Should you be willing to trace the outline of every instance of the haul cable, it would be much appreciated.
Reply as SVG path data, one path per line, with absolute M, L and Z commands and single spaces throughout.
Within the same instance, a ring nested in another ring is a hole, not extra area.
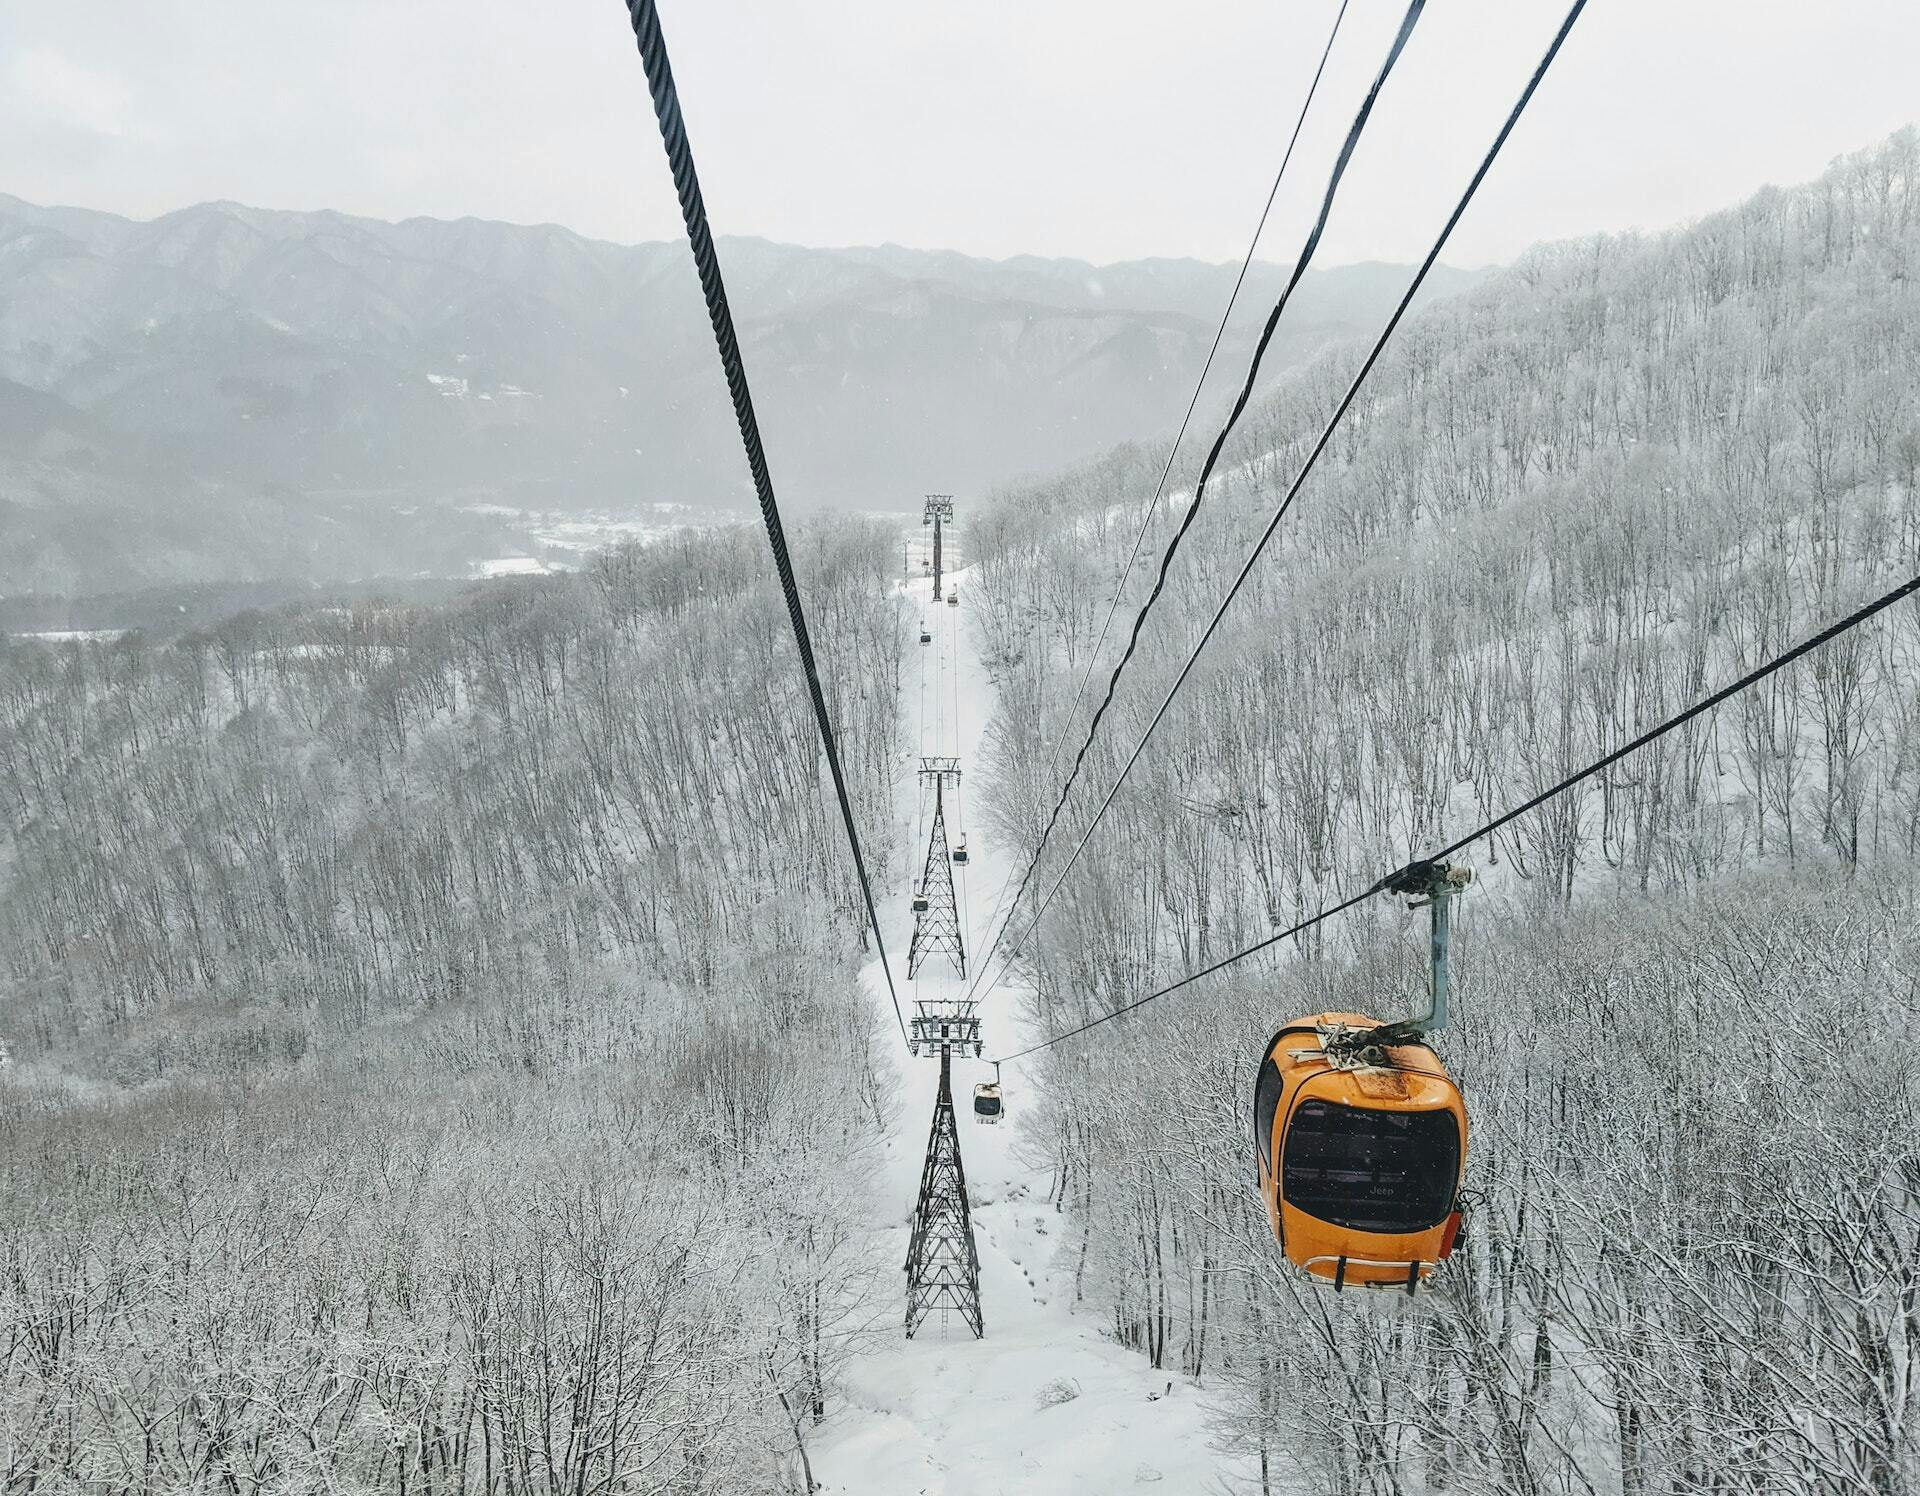
M 1387 890 L 1402 875 L 1444 860 L 1519 818 L 1775 673 L 1897 603 L 1920 592 L 1920 574 L 1912 578 L 1702 700 L 1470 832 L 1425 859 L 1419 859 L 1389 873 L 1365 889 L 1319 911 L 1291 927 L 1233 953 L 1117 1009 L 1029 1047 L 992 1061 L 1003 1065 L 1054 1046 L 1166 996 L 1287 939 L 1293 938 Z

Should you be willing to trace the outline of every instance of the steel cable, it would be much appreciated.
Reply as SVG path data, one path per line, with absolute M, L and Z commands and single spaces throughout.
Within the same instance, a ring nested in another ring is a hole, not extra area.
M 1237 951 L 1096 1019 L 994 1061 L 1000 1065 L 1031 1055 L 1118 1018 L 1287 939 L 1292 938 L 1388 889 L 1402 875 L 1451 856 L 1710 710 L 1920 590 L 1920 574 L 1912 578 L 1707 697 L 1447 845 L 1427 859 L 1419 859 L 1389 873 L 1365 889 L 1319 911 L 1287 929 Z
M 647 77 L 657 119 L 723 367 L 821 739 L 896 1018 L 904 1043 L 908 1036 L 885 945 L 838 750 L 793 569 L 694 161 L 654 0 L 627 0 L 626 6 Z
M 1229 296 L 1183 417 L 1115 588 L 1115 592 L 1048 760 L 1047 775 L 1051 779 L 1109 634 L 1129 577 L 1147 536 L 1239 296 L 1351 0 L 1342 0 Z M 1014 876 L 1011 865 L 1000 888 L 990 920 L 994 933 L 984 960 L 976 967 L 975 988 L 1006 931 L 999 917 Z M 1043 834 L 1022 878 L 1015 911 L 1043 852 L 1047 837 Z
M 987 994 L 1007 975 L 1075 865 L 1181 689 L 1340 425 L 1481 185 L 1584 8 L 1587 0 L 1575 0 L 1447 221 L 1286 492 L 1134 748 L 998 974 L 986 988 Z

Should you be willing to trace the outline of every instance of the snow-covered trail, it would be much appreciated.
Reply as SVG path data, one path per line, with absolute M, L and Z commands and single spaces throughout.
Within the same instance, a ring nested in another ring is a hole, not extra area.
M 995 1127 L 973 1122 L 971 1088 L 994 1073 L 987 1063 L 954 1060 L 953 1087 L 979 1256 L 985 1338 L 976 1342 L 957 1317 L 944 1329 L 931 1319 L 918 1334 L 855 1360 L 843 1381 L 843 1399 L 810 1443 L 814 1474 L 821 1490 L 863 1496 L 1010 1496 L 1115 1492 L 1156 1485 L 1178 1493 L 1218 1490 L 1221 1461 L 1209 1448 L 1203 1408 L 1196 1390 L 1102 1337 L 1096 1314 L 1072 1312 L 1072 1254 L 1057 1254 L 1068 1224 L 1048 1203 L 1049 1175 L 1019 1160 L 1020 1119 L 1032 1100 L 1024 1071 L 1011 1066 L 1004 1075 L 1008 1120 Z M 967 625 L 971 576 L 964 570 L 951 576 L 961 586 L 962 606 L 931 603 L 931 578 L 914 578 L 904 589 L 935 637 L 903 684 L 921 738 L 902 774 L 901 813 L 917 840 L 910 864 L 917 874 L 929 834 L 931 799 L 923 806 L 916 771 L 920 755 L 958 754 L 964 776 L 957 805 L 949 796 L 946 821 L 953 842 L 966 830 L 971 864 L 955 870 L 970 962 L 985 953 L 993 907 L 1009 867 L 1002 850 L 964 821 L 994 694 Z M 880 1248 L 899 1271 L 897 1323 L 904 1321 L 904 1259 L 937 1087 L 937 1061 L 911 1058 L 894 1042 L 902 1096 L 878 1197 Z M 911 922 L 907 887 L 876 889 L 896 980 L 909 1018 L 915 988 L 904 973 Z M 987 1056 L 1016 1048 L 1010 987 L 1002 983 L 982 1009 Z M 922 972 L 921 996 L 957 995 L 958 982 L 934 974 L 938 961 Z M 885 985 L 876 959 L 864 972 L 868 988 L 884 1003 Z M 1043 1398 L 1043 1389 L 1063 1382 L 1078 1394 L 1062 1404 Z

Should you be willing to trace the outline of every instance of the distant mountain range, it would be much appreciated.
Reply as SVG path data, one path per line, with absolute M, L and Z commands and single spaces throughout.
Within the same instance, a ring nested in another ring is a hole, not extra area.
M 682 243 L 614 246 L 555 227 L 418 219 L 398 223 L 210 202 L 145 223 L 82 209 L 37 207 L 0 194 L 0 592 L 102 590 L 154 581 L 456 570 L 527 541 L 504 511 L 630 513 L 654 503 L 739 507 L 752 495 L 689 256 Z M 1082 459 L 1127 438 L 1162 435 L 1177 421 L 1237 267 L 1167 259 L 1106 266 L 1027 257 L 997 262 L 891 247 L 823 251 L 739 238 L 721 241 L 724 266 L 779 490 L 793 507 L 907 508 L 929 489 L 965 494 Z M 1376 323 L 1404 285 L 1405 268 L 1371 263 L 1309 274 L 1276 344 L 1274 366 Z M 1285 270 L 1256 265 L 1228 351 L 1238 363 Z M 1433 294 L 1458 290 L 1476 277 L 1440 268 Z

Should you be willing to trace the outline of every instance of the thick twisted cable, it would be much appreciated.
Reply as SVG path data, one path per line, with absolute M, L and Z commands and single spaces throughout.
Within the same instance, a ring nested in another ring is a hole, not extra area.
M 896 1018 L 904 1042 L 907 1034 L 831 722 L 771 480 L 726 292 L 654 0 L 626 0 L 628 9 L 723 367 L 819 731 Z

